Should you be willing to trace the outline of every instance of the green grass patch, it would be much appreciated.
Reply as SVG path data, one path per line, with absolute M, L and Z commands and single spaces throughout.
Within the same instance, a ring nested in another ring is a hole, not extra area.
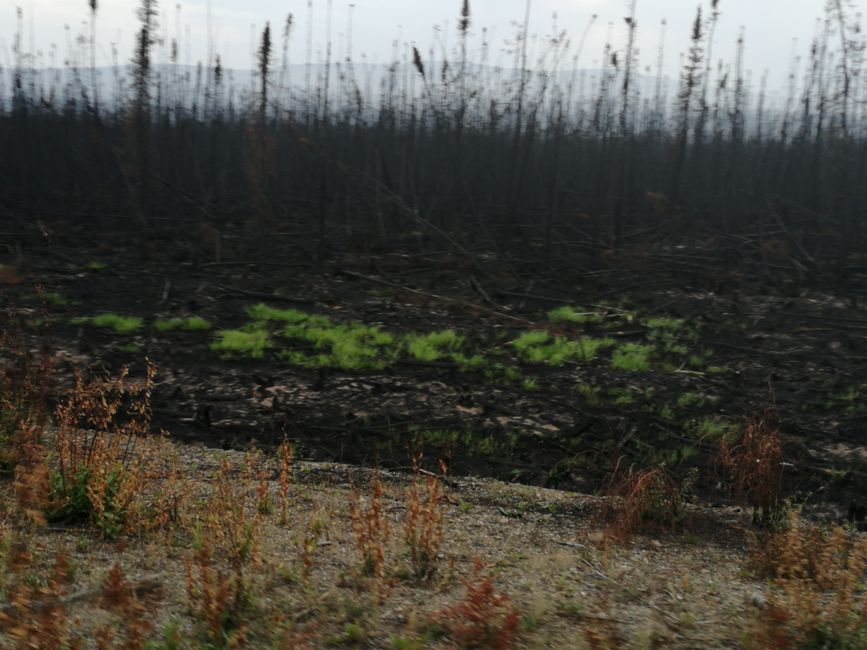
M 851 386 L 837 394 L 832 396 L 832 399 L 842 402 L 853 402 L 861 397 L 861 386 Z
M 687 431 L 692 435 L 700 439 L 715 442 L 720 440 L 727 435 L 733 432 L 735 428 L 733 424 L 720 419 L 711 417 L 691 422 L 687 424 Z
M 587 337 L 576 340 L 569 340 L 562 337 L 553 337 L 545 331 L 531 331 L 523 334 L 516 339 L 512 341 L 512 345 L 525 360 L 535 363 L 540 363 L 552 366 L 558 366 L 570 360 L 590 361 L 597 357 L 600 350 L 614 345 L 614 340 L 607 338 L 599 339 Z
M 530 349 L 543 344 L 549 341 L 551 337 L 549 333 L 539 330 L 525 332 L 512 342 L 512 344 L 519 352 L 525 352 Z
M 85 269 L 92 271 L 99 271 L 108 268 L 108 266 L 106 263 L 97 261 L 91 261 L 85 265 Z
M 579 383 L 576 388 L 579 394 L 583 396 L 588 406 L 597 406 L 605 401 L 601 398 L 597 389 L 591 385 L 586 383 Z
M 477 369 L 485 366 L 487 362 L 483 356 L 479 355 L 474 355 L 469 357 L 461 353 L 452 353 L 451 358 L 453 361 L 464 369 Z
M 685 327 L 685 320 L 681 319 L 666 317 L 654 317 L 644 321 L 645 326 L 653 330 L 659 330 L 677 332 Z
M 685 320 L 667 317 L 655 317 L 644 321 L 644 325 L 649 329 L 648 336 L 649 341 L 659 346 L 660 349 L 666 353 L 681 356 L 688 356 L 690 347 L 696 342 L 698 334 L 696 330 L 688 326 Z M 699 357 L 695 357 L 690 361 L 700 364 Z
M 612 367 L 616 369 L 637 372 L 649 371 L 651 368 L 651 361 L 655 351 L 655 346 L 636 343 L 625 343 L 614 350 L 611 361 Z
M 211 346 L 212 350 L 228 356 L 238 355 L 258 359 L 263 357 L 265 350 L 273 347 L 268 331 L 262 328 L 248 326 L 243 329 L 229 330 L 222 330 L 217 333 L 217 339 Z
M 212 326 L 211 322 L 203 318 L 194 316 L 184 318 L 182 317 L 158 320 L 154 324 L 154 328 L 159 332 L 166 332 L 178 330 L 189 331 L 202 331 L 209 330 Z
M 608 390 L 608 394 L 614 405 L 625 406 L 636 403 L 637 397 L 634 390 L 627 388 L 613 388 Z
M 143 319 L 138 317 L 124 316 L 111 313 L 107 313 L 91 317 L 77 317 L 70 319 L 70 323 L 74 325 L 82 325 L 89 324 L 97 327 L 101 327 L 111 329 L 120 334 L 127 334 L 139 330 L 143 325 Z
M 129 343 L 119 346 L 119 351 L 126 353 L 133 354 L 137 354 L 141 353 L 144 349 L 142 345 L 135 343 Z
M 311 343 L 318 352 L 310 356 L 299 350 L 288 350 L 281 354 L 282 358 L 294 364 L 312 367 L 338 367 L 351 370 L 372 369 L 385 367 L 393 360 L 396 354 L 394 336 L 377 328 L 355 323 L 348 324 L 308 327 L 301 325 L 291 325 L 284 329 L 282 334 L 291 338 L 301 339 Z
M 330 323 L 329 319 L 322 316 L 310 314 L 294 309 L 279 309 L 271 307 L 262 303 L 249 306 L 246 310 L 247 315 L 254 320 L 264 322 L 273 321 L 294 324 L 304 323 L 308 325 L 326 325 Z
M 562 306 L 549 311 L 547 315 L 550 321 L 563 321 L 577 323 L 600 323 L 604 318 L 599 314 L 595 312 L 581 312 L 570 306 Z
M 40 302 L 46 305 L 49 305 L 57 307 L 68 307 L 76 304 L 74 301 L 64 296 L 58 292 L 46 292 L 42 291 L 26 297 L 28 301 Z
M 522 388 L 526 391 L 531 392 L 539 390 L 540 386 L 538 381 L 532 378 L 525 378 L 522 382 Z
M 449 329 L 428 334 L 408 336 L 405 341 L 407 352 L 418 361 L 431 362 L 450 356 L 459 350 L 464 341 L 464 337 L 458 334 L 453 330 Z
M 474 432 L 465 430 L 425 430 L 412 428 L 410 431 L 414 436 L 415 445 L 427 444 L 436 447 L 450 448 L 459 447 L 472 454 L 491 454 L 515 449 L 519 441 L 519 435 L 514 432 L 508 432 L 504 434 L 484 436 Z
M 703 404 L 704 399 L 700 394 L 688 392 L 679 396 L 676 403 L 678 408 L 687 408 Z

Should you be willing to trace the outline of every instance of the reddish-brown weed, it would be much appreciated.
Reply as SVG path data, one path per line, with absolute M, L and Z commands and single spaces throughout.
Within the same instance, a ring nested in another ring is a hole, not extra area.
M 771 422 L 771 415 L 767 412 L 761 416 L 753 416 L 747 420 L 744 433 L 740 441 L 734 445 L 724 438 L 720 445 L 719 456 L 721 464 L 728 469 L 734 490 L 748 500 L 754 511 L 754 519 L 768 526 L 779 513 L 782 504 L 783 452 L 782 441 L 779 431 Z
M 414 477 L 406 491 L 406 513 L 403 523 L 404 540 L 408 546 L 413 573 L 420 578 L 430 578 L 436 570 L 439 552 L 443 539 L 443 512 L 440 502 L 442 495 L 441 479 L 446 473 L 445 461 L 440 460 L 440 473 L 423 475 L 420 468 L 421 454 L 413 458 Z
M 461 648 L 475 648 L 495 650 L 507 650 L 516 646 L 520 617 L 519 611 L 511 606 L 510 598 L 496 590 L 493 576 L 486 572 L 481 560 L 476 557 L 472 578 L 464 580 L 466 595 L 462 601 L 441 611 L 436 620 L 447 629 L 452 640 Z

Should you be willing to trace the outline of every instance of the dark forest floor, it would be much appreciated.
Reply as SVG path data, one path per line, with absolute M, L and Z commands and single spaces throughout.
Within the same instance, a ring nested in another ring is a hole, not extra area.
M 209 233 L 182 231 L 147 235 L 109 234 L 93 227 L 33 230 L 21 240 L 20 256 L 6 256 L 0 305 L 10 324 L 51 343 L 57 353 L 59 376 L 70 377 L 73 369 L 141 368 L 145 356 L 159 367 L 158 384 L 153 397 L 154 424 L 176 438 L 229 448 L 272 445 L 287 437 L 301 459 L 407 468 L 410 447 L 423 441 L 427 459 L 448 454 L 452 475 L 481 475 L 533 485 L 593 493 L 606 485 L 615 466 L 666 464 L 679 474 L 699 466 L 699 489 L 721 501 L 714 455 L 719 439 L 740 429 L 746 416 L 772 409 L 786 442 L 788 492 L 809 504 L 831 504 L 836 518 L 863 495 L 867 477 L 867 337 L 867 307 L 860 303 L 858 275 L 843 285 L 804 267 L 784 250 L 754 242 L 734 247 L 715 239 L 597 251 L 588 248 L 543 270 L 511 255 L 508 265 L 485 253 L 469 258 L 448 252 L 330 253 L 317 263 L 297 232 L 249 238 L 240 229 L 223 231 L 219 260 Z M 260 357 L 212 349 L 221 332 L 245 327 L 249 340 L 268 341 Z M 143 319 L 140 326 L 124 333 L 87 319 L 106 313 Z M 158 331 L 157 321 L 195 316 L 208 320 L 211 329 Z M 257 304 L 290 311 L 257 317 L 246 310 Z M 338 337 L 350 337 L 348 356 L 336 352 Z M 379 329 L 352 333 L 352 322 Z

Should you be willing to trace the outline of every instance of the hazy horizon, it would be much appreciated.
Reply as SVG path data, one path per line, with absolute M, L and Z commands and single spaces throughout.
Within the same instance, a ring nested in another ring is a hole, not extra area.
M 199 1 L 176 4 L 159 3 L 159 34 L 164 42 L 155 49 L 154 63 L 167 63 L 172 40 L 179 40 L 179 63 L 194 65 L 208 60 L 208 43 L 226 67 L 241 70 L 252 68 L 260 34 L 266 22 L 271 22 L 277 63 L 282 55 L 282 35 L 288 13 L 294 14 L 288 54 L 290 64 L 303 64 L 307 58 L 308 36 L 312 37 L 311 61 L 324 63 L 327 38 L 327 2 L 313 2 L 312 24 L 307 1 L 280 2 L 263 0 L 253 9 L 238 0 Z M 392 0 L 334 0 L 331 27 L 333 63 L 345 60 L 350 53 L 355 63 L 383 64 L 391 61 L 395 40 L 401 44 L 401 57 L 407 44 L 415 44 L 425 54 L 434 46 L 438 56 L 454 54 L 461 1 L 409 3 Z M 768 69 L 772 87 L 780 87 L 789 73 L 794 54 L 806 55 L 825 0 L 794 3 L 778 0 L 763 0 L 760 14 L 748 0 L 721 0 L 712 56 L 714 61 L 733 62 L 741 27 L 746 30 L 744 66 L 757 79 Z M 554 33 L 554 13 L 558 33 L 566 29 L 572 45 L 562 67 L 571 68 L 577 46 L 595 13 L 598 17 L 589 30 L 578 68 L 598 68 L 609 36 L 616 52 L 625 49 L 627 3 L 621 0 L 535 0 L 531 5 L 529 28 L 531 65 L 545 46 L 544 39 Z M 58 3 L 45 0 L 23 2 L 22 49 L 25 55 L 32 54 L 36 65 L 61 67 L 65 61 L 76 57 L 82 65 L 90 33 L 90 11 L 87 1 Z M 671 0 L 637 2 L 638 73 L 655 74 L 663 18 L 666 22 L 664 76 L 677 76 L 681 66 L 680 55 L 686 51 L 697 4 Z M 470 56 L 477 59 L 486 27 L 490 64 L 511 68 L 513 57 L 508 48 L 524 19 L 525 0 L 471 0 Z M 112 45 L 116 43 L 119 63 L 126 64 L 131 56 L 138 0 L 119 0 L 97 4 L 97 66 L 112 65 Z M 12 49 L 19 26 L 15 3 L 10 3 L 0 21 L 0 64 L 10 66 L 14 60 Z M 56 46 L 57 56 L 52 61 L 52 45 Z M 709 1 L 702 8 L 709 12 Z

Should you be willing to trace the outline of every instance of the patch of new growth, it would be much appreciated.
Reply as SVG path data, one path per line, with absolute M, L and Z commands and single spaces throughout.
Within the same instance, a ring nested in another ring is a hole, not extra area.
M 373 370 L 385 368 L 403 356 L 424 362 L 448 359 L 467 367 L 483 366 L 484 360 L 480 357 L 466 357 L 460 354 L 465 339 L 452 330 L 422 334 L 400 335 L 386 331 L 377 326 L 371 326 L 355 322 L 337 323 L 322 315 L 310 314 L 292 309 L 276 309 L 263 304 L 247 307 L 246 314 L 252 321 L 240 329 L 219 331 L 211 349 L 228 356 L 248 356 L 260 359 L 268 348 L 279 348 L 278 357 L 293 365 L 314 368 L 324 367 L 351 370 Z
M 677 319 L 657 318 L 646 321 L 649 342 L 645 344 L 630 342 L 618 344 L 614 338 L 585 336 L 574 338 L 552 334 L 544 328 L 520 333 L 506 348 L 473 349 L 466 337 L 451 329 L 424 333 L 393 333 L 379 327 L 355 322 L 337 323 L 325 316 L 292 309 L 279 309 L 258 303 L 245 309 L 250 322 L 239 329 L 218 331 L 212 349 L 227 357 L 262 358 L 268 349 L 276 349 L 278 357 L 293 365 L 314 368 L 327 367 L 348 370 L 381 370 L 404 358 L 424 363 L 448 362 L 464 370 L 480 369 L 489 377 L 504 377 L 511 381 L 521 379 L 517 370 L 503 363 L 510 350 L 527 363 L 558 367 L 570 362 L 591 363 L 602 352 L 611 349 L 611 367 L 632 372 L 647 371 L 658 365 L 665 370 L 674 370 L 675 366 L 665 359 L 685 356 L 696 339 L 696 332 Z M 571 323 L 598 324 L 604 320 L 602 314 L 575 311 L 572 307 L 562 307 L 547 314 L 552 322 L 563 321 Z
M 88 324 L 96 327 L 109 329 L 119 334 L 126 334 L 138 331 L 143 327 L 143 318 L 131 316 L 126 316 L 110 313 L 106 313 L 91 317 L 81 317 L 73 318 L 70 322 L 74 325 L 83 325 Z
M 201 317 L 193 316 L 187 317 L 178 317 L 160 320 L 155 321 L 153 326 L 156 331 L 161 332 L 169 332 L 178 330 L 185 331 L 206 331 L 212 328 L 211 322 Z

